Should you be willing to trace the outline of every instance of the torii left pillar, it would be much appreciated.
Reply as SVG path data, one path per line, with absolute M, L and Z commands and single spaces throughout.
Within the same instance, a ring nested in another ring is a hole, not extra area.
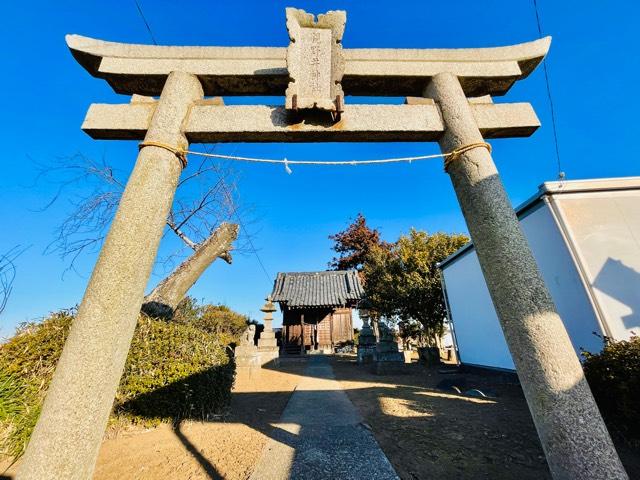
M 28 446 L 17 478 L 21 480 L 64 479 L 90 479 L 92 475 L 114 398 L 125 363 L 148 281 L 182 168 L 182 163 L 171 151 L 155 146 L 147 146 L 141 150 L 74 321 L 45 400 L 41 415 Z M 203 97 L 203 90 L 197 77 L 189 73 L 171 72 L 168 77 L 152 118 L 145 140 L 182 148 L 187 148 L 187 140 L 181 130 L 192 104 Z

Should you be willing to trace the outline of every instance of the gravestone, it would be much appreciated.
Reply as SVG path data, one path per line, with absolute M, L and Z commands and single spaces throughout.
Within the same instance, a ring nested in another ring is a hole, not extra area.
M 375 360 L 373 364 L 373 372 L 379 375 L 405 373 L 403 353 L 399 351 L 397 342 L 396 342 L 392 332 L 386 324 L 381 322 L 379 326 L 380 338 L 376 346 L 376 351 Z

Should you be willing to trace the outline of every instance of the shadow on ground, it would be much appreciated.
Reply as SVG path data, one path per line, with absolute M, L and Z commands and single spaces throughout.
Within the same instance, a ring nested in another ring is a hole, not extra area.
M 471 397 L 437 389 L 436 385 L 443 379 L 451 379 L 451 375 L 445 375 L 416 363 L 405 366 L 405 375 L 374 375 L 367 366 L 358 366 L 353 356 L 334 356 L 331 361 L 335 376 L 363 417 L 365 428 L 369 428 L 402 479 L 436 478 L 443 475 L 461 479 L 495 478 L 540 479 L 551 477 L 520 386 L 490 377 L 468 374 L 462 376 L 467 388 L 477 388 L 495 393 L 495 398 Z M 295 449 L 302 431 L 293 431 L 276 426 L 291 394 L 291 391 L 233 392 L 230 414 L 209 421 L 238 422 Z M 215 479 L 224 478 L 213 463 L 195 446 L 181 429 L 183 420 L 203 420 L 198 411 L 175 419 L 174 432 L 185 448 L 200 464 L 209 477 Z M 621 445 L 620 452 L 631 478 L 640 478 L 640 453 Z M 285 360 L 278 365 L 267 365 L 266 369 L 284 373 L 301 373 L 301 364 L 293 365 Z M 164 398 L 164 391 L 155 391 L 146 396 Z M 147 398 L 143 404 L 154 404 L 153 398 Z M 259 370 L 251 375 L 260 376 Z
M 446 376 L 417 364 L 406 365 L 407 374 L 380 376 L 372 374 L 367 367 L 357 365 L 352 357 L 336 357 L 332 359 L 333 372 L 363 417 L 365 426 L 370 429 L 401 478 L 411 479 L 431 478 L 437 475 L 449 475 L 455 478 L 506 478 L 533 479 L 550 478 L 545 459 L 520 388 L 516 385 L 492 384 L 492 380 L 472 375 L 465 376 L 468 387 L 490 388 L 496 392 L 497 398 L 474 398 L 436 389 L 436 384 Z M 214 421 L 239 422 L 294 449 L 302 432 L 286 430 L 276 425 L 292 392 L 238 392 L 233 394 L 231 414 Z M 211 479 L 223 478 L 215 465 L 195 446 L 181 429 L 181 422 L 189 419 L 202 420 L 201 416 L 195 413 L 175 420 L 174 432 L 184 446 L 199 463 Z M 157 404 L 152 397 L 165 398 L 164 391 L 148 393 L 142 404 Z M 267 366 L 269 370 L 287 372 L 288 366 L 285 360 L 280 366 Z
M 370 424 L 376 438 L 402 478 L 435 478 L 439 475 L 448 475 L 456 478 L 551 478 L 521 387 L 507 377 L 472 374 L 446 375 L 438 373 L 438 369 L 428 369 L 418 364 L 406 365 L 408 375 L 376 376 L 366 367 L 356 365 L 354 357 L 336 356 L 333 360 L 334 371 L 350 398 Z M 441 380 L 459 377 L 466 383 L 465 389 L 477 388 L 495 394 L 495 398 L 478 398 L 439 390 L 435 387 Z M 640 479 L 640 449 L 629 446 L 621 439 L 616 439 L 616 447 L 631 478 Z
M 377 376 L 368 367 L 357 365 L 353 356 L 336 356 L 331 359 L 334 374 L 363 418 L 362 429 L 370 429 L 401 479 L 423 479 L 444 476 L 460 479 L 494 478 L 543 479 L 550 476 L 527 406 L 519 386 L 476 375 L 464 375 L 467 387 L 493 390 L 496 398 L 476 398 L 439 390 L 435 387 L 441 380 L 452 377 L 417 364 L 405 365 L 406 374 Z M 296 450 L 302 430 L 277 425 L 292 393 L 292 389 L 285 391 L 239 391 L 232 393 L 230 412 L 205 420 L 211 423 L 235 423 L 244 425 Z M 183 428 L 187 420 L 202 420 L 202 412 L 179 408 L 173 417 L 173 433 L 193 459 L 199 463 L 205 475 L 212 479 L 228 478 L 203 445 L 202 439 L 190 438 L 189 429 Z M 619 445 L 620 454 L 631 478 L 640 478 L 640 452 Z M 180 385 L 170 385 L 135 400 L 131 405 L 166 405 L 158 399 L 166 398 L 166 389 L 176 389 Z M 267 366 L 266 370 L 284 375 L 300 375 L 305 364 L 288 363 L 285 359 L 279 366 Z M 259 371 L 245 383 L 250 386 L 266 373 Z M 206 441 L 214 449 L 220 440 L 212 437 Z M 0 480 L 9 480 L 10 476 L 0 476 Z M 316 407 L 310 402 L 310 411 Z M 244 449 L 236 454 L 245 455 Z

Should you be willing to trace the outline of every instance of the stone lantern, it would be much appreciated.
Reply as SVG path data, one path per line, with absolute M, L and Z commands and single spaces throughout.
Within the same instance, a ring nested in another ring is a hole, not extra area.
M 267 296 L 265 305 L 259 310 L 264 312 L 263 322 L 264 320 L 264 329 L 261 333 L 258 342 L 258 349 L 261 359 L 261 364 L 263 365 L 279 358 L 279 350 L 277 345 L 277 341 L 275 337 L 275 333 L 272 328 L 273 314 L 276 310 L 270 296 Z
M 273 313 L 277 310 L 271 299 L 271 296 L 269 296 L 265 299 L 267 303 L 259 310 L 265 313 L 263 318 L 265 327 L 264 330 L 265 332 L 272 331 Z

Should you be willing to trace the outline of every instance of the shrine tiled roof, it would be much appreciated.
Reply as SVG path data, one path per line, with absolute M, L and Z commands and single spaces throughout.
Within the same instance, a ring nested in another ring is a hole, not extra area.
M 272 300 L 280 303 L 281 307 L 297 308 L 312 307 L 343 307 L 355 304 L 362 298 L 364 292 L 357 272 L 353 270 L 345 271 L 297 272 L 288 272 L 278 273 L 272 294 Z

